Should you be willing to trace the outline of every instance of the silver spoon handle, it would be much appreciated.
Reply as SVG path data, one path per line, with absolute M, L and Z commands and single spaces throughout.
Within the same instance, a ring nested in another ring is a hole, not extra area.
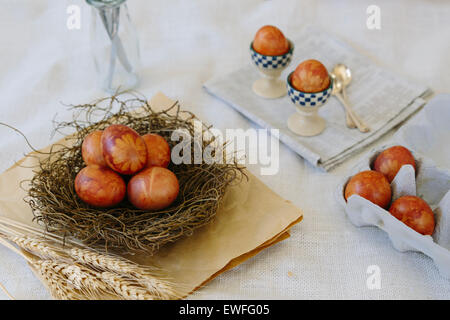
M 348 114 L 355 124 L 360 131 L 364 133 L 370 131 L 370 128 L 366 126 L 362 120 L 355 114 L 349 104 L 345 100 L 340 93 L 337 93 L 336 96 L 339 100 L 344 106 Z
M 351 128 L 355 128 L 356 126 L 354 122 L 347 111 L 346 110 L 346 115 L 345 113 L 346 119 L 346 123 L 347 127 Z M 342 90 L 344 100 L 349 104 L 349 100 L 345 89 L 345 86 Z

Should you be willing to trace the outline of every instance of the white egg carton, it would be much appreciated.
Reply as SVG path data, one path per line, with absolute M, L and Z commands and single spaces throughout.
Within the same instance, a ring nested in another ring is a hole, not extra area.
M 392 192 L 392 201 L 404 195 L 417 195 L 426 201 L 432 209 L 435 215 L 436 226 L 432 236 L 425 236 L 415 231 L 393 216 L 386 210 L 357 195 L 352 195 L 346 203 L 344 192 L 346 184 L 353 175 L 361 171 L 370 170 L 372 164 L 380 152 L 396 144 L 391 144 L 372 151 L 357 165 L 351 171 L 339 185 L 336 191 L 336 200 L 343 206 L 348 217 L 353 224 L 358 227 L 369 226 L 376 226 L 385 231 L 389 236 L 395 249 L 402 251 L 419 251 L 432 258 L 443 277 L 450 279 L 450 170 L 437 167 L 432 160 L 421 156 L 416 152 L 412 151 L 416 161 L 417 175 L 412 165 L 403 165 L 391 184 Z

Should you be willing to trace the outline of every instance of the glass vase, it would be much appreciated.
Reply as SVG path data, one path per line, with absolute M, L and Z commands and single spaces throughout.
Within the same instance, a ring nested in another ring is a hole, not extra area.
M 140 61 L 139 44 L 136 30 L 131 20 L 125 0 L 85 0 L 92 8 L 92 12 L 90 30 L 90 37 L 91 49 L 94 61 L 95 68 L 98 76 L 101 88 L 107 92 L 112 94 L 117 92 L 135 88 L 139 83 L 138 71 L 140 66 Z

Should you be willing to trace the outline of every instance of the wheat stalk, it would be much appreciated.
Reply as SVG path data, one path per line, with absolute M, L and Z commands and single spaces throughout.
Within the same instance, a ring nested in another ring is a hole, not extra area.
M 17 236 L 26 235 L 32 235 L 36 237 L 48 239 L 61 245 L 65 245 L 65 244 L 74 246 L 87 247 L 81 243 L 70 238 L 51 233 L 48 233 L 41 229 L 4 217 L 0 216 L 0 230 L 6 234 L 11 235 L 19 235 Z
M 11 300 L 15 300 L 15 299 L 9 292 L 5 287 L 4 285 L 0 283 L 0 288 Z

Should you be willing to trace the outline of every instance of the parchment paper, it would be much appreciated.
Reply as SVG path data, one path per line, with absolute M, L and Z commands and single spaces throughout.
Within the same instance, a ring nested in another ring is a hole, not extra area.
M 275 193 L 249 172 L 246 172 L 249 181 L 243 180 L 240 184 L 229 188 L 215 218 L 210 224 L 195 231 L 193 235 L 161 248 L 159 252 L 153 256 L 138 254 L 126 257 L 142 264 L 151 264 L 155 263 L 162 267 L 174 283 L 178 284 L 180 292 L 186 296 L 223 272 L 236 266 L 270 246 L 289 237 L 289 228 L 302 220 L 303 215 L 301 210 Z M 0 215 L 4 216 L 35 227 L 39 225 L 32 222 L 32 213 L 30 208 L 23 200 L 27 192 L 21 188 L 20 182 L 32 178 L 34 172 L 30 167 L 36 165 L 37 161 L 36 157 L 26 157 L 0 175 Z M 149 101 L 155 110 L 169 108 L 175 102 L 159 92 Z M 57 143 L 67 143 L 65 138 Z

